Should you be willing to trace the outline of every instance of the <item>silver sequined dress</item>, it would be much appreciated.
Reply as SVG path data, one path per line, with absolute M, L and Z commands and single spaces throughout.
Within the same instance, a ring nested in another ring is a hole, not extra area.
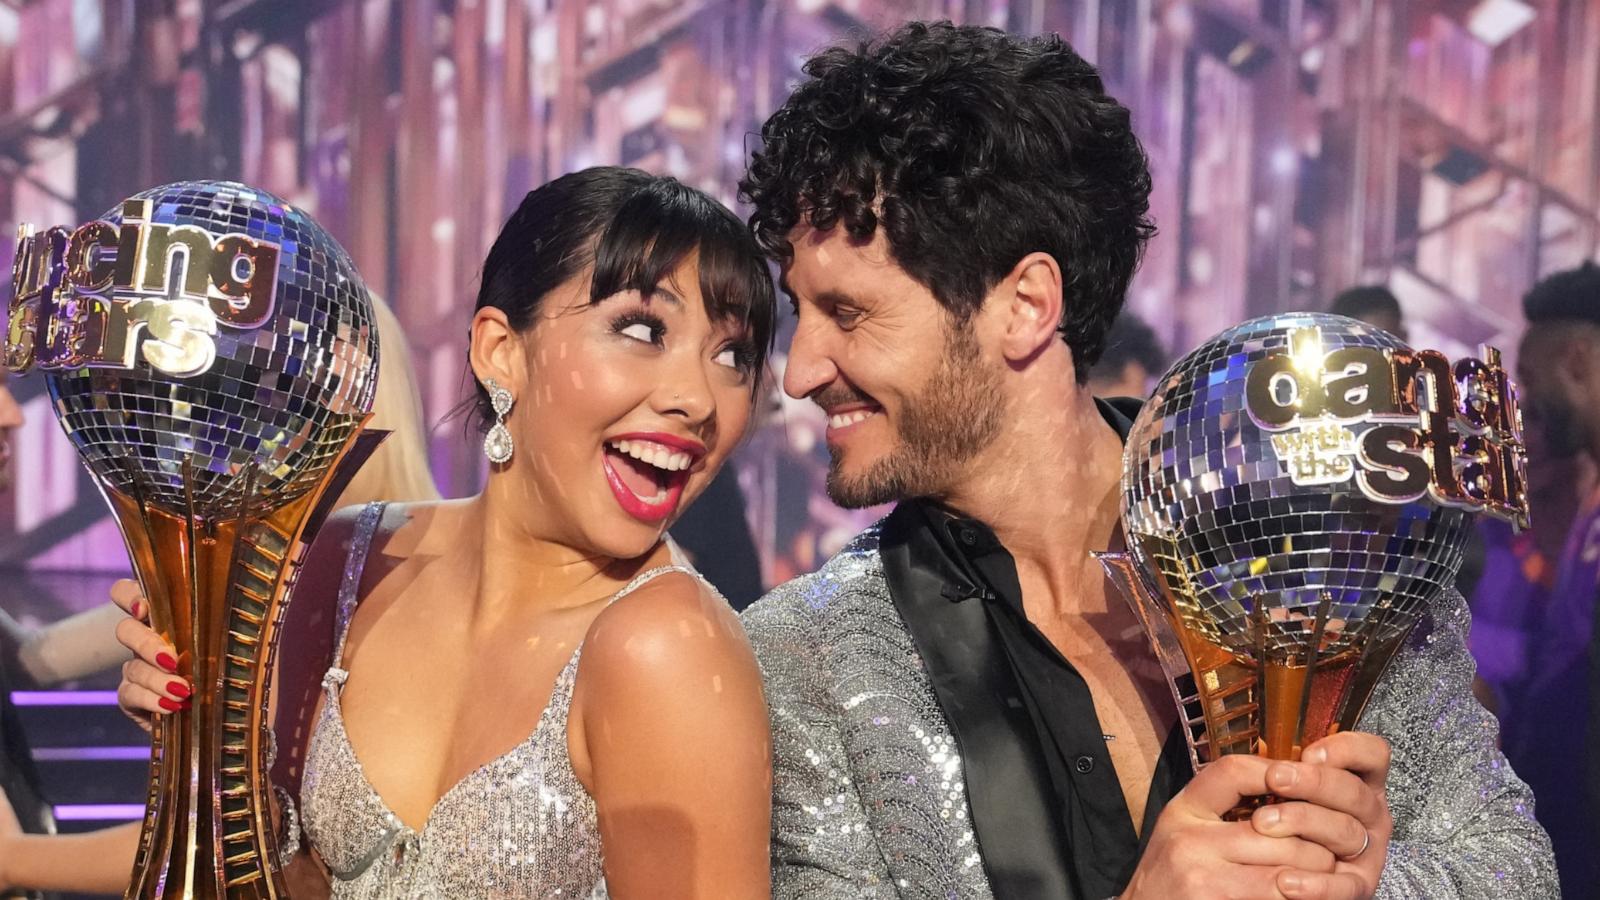
M 774 733 L 773 875 L 776 900 L 934 900 L 986 900 L 993 896 L 968 803 L 963 760 L 907 629 L 890 596 L 876 530 L 871 528 L 817 572 L 782 585 L 744 613 L 744 623 L 763 670 Z M 1469 693 L 1474 667 L 1464 645 L 1469 619 L 1461 595 L 1452 592 L 1440 599 L 1377 691 L 1360 727 L 1389 739 L 1394 752 L 1387 794 L 1396 825 L 1378 898 L 1550 898 L 1560 896 L 1548 838 L 1533 819 L 1533 799 L 1496 747 L 1497 724 Z
M 333 874 L 333 898 L 451 898 L 572 898 L 594 900 L 607 897 L 595 803 L 575 776 L 567 751 L 567 718 L 582 649 L 581 644 L 558 676 L 550 700 L 529 737 L 512 750 L 471 773 L 442 796 L 420 831 L 404 826 L 370 785 L 345 733 L 339 698 L 348 672 L 335 666 L 323 681 L 327 696 L 308 745 L 301 803 L 305 834 Z M 345 632 L 355 607 L 366 554 L 381 515 L 380 503 L 365 508 L 357 524 L 340 591 L 336 661 L 342 662 Z M 645 571 L 611 599 L 613 603 L 649 580 L 669 572 L 696 573 L 677 565 Z

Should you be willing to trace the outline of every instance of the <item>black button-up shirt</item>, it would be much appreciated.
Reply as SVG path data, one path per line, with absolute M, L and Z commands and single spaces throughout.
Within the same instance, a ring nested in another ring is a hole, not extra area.
M 1094 900 L 1114 896 L 1127 886 L 1157 815 L 1192 775 L 1181 730 L 1175 727 L 1167 739 L 1151 783 L 1142 827 L 1136 832 L 1086 681 L 1026 617 L 1014 560 L 989 527 L 921 500 L 902 503 L 885 523 L 882 549 L 890 592 L 922 658 L 935 693 L 963 755 L 967 789 L 978 845 L 995 895 L 1002 900 L 1032 900 L 1043 897 Z M 1107 421 L 1125 437 L 1134 408 L 1100 404 Z
M 1002 651 L 1043 752 L 1055 806 L 1068 842 L 1067 851 L 1075 885 L 1081 898 L 1109 898 L 1124 889 L 1136 866 L 1143 844 L 1140 835 L 1148 835 L 1163 806 L 1192 777 L 1181 730 L 1174 728 L 1165 743 L 1151 785 L 1141 827 L 1136 831 L 1088 686 L 1076 669 L 1026 617 L 1014 560 L 992 531 L 976 520 L 955 517 L 930 505 L 926 510 L 929 536 L 938 544 L 949 567 L 942 575 L 949 581 L 951 602 L 979 602 L 1000 639 Z

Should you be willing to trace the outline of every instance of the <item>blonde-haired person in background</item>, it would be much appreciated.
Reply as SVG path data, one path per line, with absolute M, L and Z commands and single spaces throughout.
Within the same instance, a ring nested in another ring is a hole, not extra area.
M 338 506 L 361 505 L 381 498 L 405 502 L 438 500 L 440 496 L 430 473 L 427 456 L 427 431 L 409 343 L 399 320 L 383 299 L 373 296 L 381 357 L 371 427 L 391 433 L 352 479 L 339 497 Z M 8 789 L 0 794 L 0 894 L 17 884 L 58 891 L 121 893 L 132 865 L 124 849 L 140 830 L 137 821 L 82 834 L 52 835 L 25 833 L 6 793 L 18 789 L 19 803 L 38 803 L 36 785 L 9 785 L 29 769 L 25 759 L 7 759 L 1 780 Z M 3 675 L 8 674 L 25 686 L 43 687 L 79 679 L 132 660 L 132 654 L 117 640 L 116 628 L 128 615 L 113 602 L 30 630 L 0 609 L 0 654 L 13 663 L 0 677 L 0 692 L 12 690 Z M 0 491 L 8 487 L 10 454 L 5 432 L 22 425 L 21 409 L 0 380 Z M 112 595 L 127 605 L 140 592 L 135 581 L 124 579 L 113 584 Z M 12 756 L 25 755 L 25 743 L 16 734 L 4 744 Z M 104 865 L 82 864 L 99 858 L 109 861 Z M 311 611 L 296 610 L 297 617 Z
M 359 505 L 378 499 L 406 502 L 439 500 L 440 496 L 430 471 L 427 450 L 428 430 L 424 424 L 424 413 L 410 346 L 400 321 L 385 301 L 374 295 L 374 309 L 380 341 L 380 368 L 370 427 L 391 433 L 344 489 L 337 503 L 339 507 Z

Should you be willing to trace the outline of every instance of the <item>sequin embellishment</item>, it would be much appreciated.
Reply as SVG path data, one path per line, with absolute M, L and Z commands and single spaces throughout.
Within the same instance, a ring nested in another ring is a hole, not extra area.
M 744 613 L 744 624 L 761 665 L 774 732 L 774 900 L 984 900 L 994 897 L 967 804 L 964 763 L 906 628 L 888 592 L 875 528 L 867 530 L 817 572 L 781 585 Z M 1394 751 L 1387 794 L 1395 825 L 1378 899 L 1556 897 L 1558 889 L 1549 840 L 1533 818 L 1533 798 L 1497 749 L 1495 722 L 1470 694 L 1474 667 L 1464 645 L 1469 619 L 1464 599 L 1452 589 L 1434 600 L 1422 624 L 1382 680 L 1359 726 L 1388 739 Z
M 343 727 L 338 697 L 347 673 L 335 666 L 325 679 L 326 701 L 316 723 L 307 754 L 302 816 L 307 837 L 334 874 L 332 896 L 341 900 L 389 898 L 567 898 L 601 900 L 607 897 L 595 804 L 573 772 L 567 750 L 567 718 L 582 648 L 581 644 L 558 676 L 549 703 L 529 737 L 511 751 L 469 774 L 441 797 L 420 832 L 407 827 L 391 812 L 367 781 Z M 341 588 L 338 644 L 342 660 L 343 634 L 356 601 L 361 568 L 353 563 Z M 613 603 L 653 578 L 673 571 L 699 576 L 684 567 L 667 566 L 645 572 L 611 598 Z M 350 551 L 365 558 L 371 528 L 360 528 Z

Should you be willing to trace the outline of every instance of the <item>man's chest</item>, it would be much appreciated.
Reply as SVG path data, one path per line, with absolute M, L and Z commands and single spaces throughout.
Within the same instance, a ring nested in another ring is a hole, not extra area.
M 1105 754 L 1113 766 L 1134 824 L 1141 822 L 1153 777 L 1176 716 L 1165 679 L 1137 623 L 1133 623 L 1131 634 L 1119 629 L 1107 637 L 1086 627 L 1039 629 L 1060 658 L 1058 664 L 1076 674 L 1085 696 L 1079 701 L 1092 708 L 1104 740 Z

